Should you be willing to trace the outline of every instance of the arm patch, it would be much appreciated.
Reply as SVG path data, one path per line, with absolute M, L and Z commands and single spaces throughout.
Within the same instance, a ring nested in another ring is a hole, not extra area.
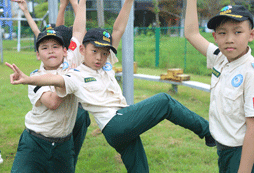
M 42 87 L 40 86 L 36 86 L 33 91 L 35 92 L 33 93 L 35 93 Z
M 217 55 L 221 52 L 220 51 L 218 47 L 214 52 L 214 53 L 212 54 Z

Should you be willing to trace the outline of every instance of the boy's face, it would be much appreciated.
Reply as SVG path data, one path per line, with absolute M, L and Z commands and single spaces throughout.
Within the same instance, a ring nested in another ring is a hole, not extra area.
M 91 43 L 89 43 L 85 46 L 82 44 L 80 48 L 80 51 L 81 53 L 84 57 L 84 64 L 89 67 L 93 69 L 94 70 L 98 70 L 102 68 L 105 64 L 107 60 L 107 58 L 109 54 L 109 49 L 111 48 L 105 47 L 96 47 Z
M 229 21 L 217 27 L 215 32 L 213 34 L 216 43 L 217 43 L 220 50 L 227 58 L 229 62 L 231 62 L 239 58 L 245 54 L 247 53 L 248 49 L 247 50 L 248 42 L 252 41 L 254 37 L 254 31 L 250 28 L 249 23 L 248 21 L 238 22 Z
M 45 70 L 55 70 L 62 64 L 63 60 L 64 57 L 67 56 L 67 52 L 66 48 L 62 48 L 64 47 L 56 40 L 51 38 L 45 38 L 44 41 L 43 39 L 39 45 L 37 53 L 37 58 L 43 62 Z

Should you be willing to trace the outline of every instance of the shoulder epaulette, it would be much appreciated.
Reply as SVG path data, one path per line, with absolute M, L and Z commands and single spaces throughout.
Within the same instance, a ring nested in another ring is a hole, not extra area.
M 32 74 L 38 72 L 38 69 L 34 70 L 34 71 L 29 74 Z
M 221 52 L 220 51 L 218 47 L 214 52 L 214 53 L 212 54 L 217 55 Z
M 251 64 L 254 69 L 254 63 L 251 63 Z

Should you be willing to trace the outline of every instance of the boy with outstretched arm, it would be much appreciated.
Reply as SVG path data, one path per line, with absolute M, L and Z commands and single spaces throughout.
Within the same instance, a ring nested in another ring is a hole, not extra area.
M 61 98 L 57 95 L 54 88 L 49 86 L 29 86 L 29 97 L 33 105 L 33 109 L 26 114 L 25 123 L 26 128 L 20 138 L 18 149 L 15 158 L 12 169 L 12 172 L 63 172 L 74 172 L 75 170 L 76 148 L 74 148 L 74 141 L 72 132 L 75 124 L 78 106 L 77 98 L 73 95 L 69 95 Z M 64 58 L 67 56 L 67 51 L 64 45 L 64 40 L 59 31 L 53 29 L 49 29 L 39 33 L 36 44 L 37 48 L 36 57 L 43 62 L 43 68 L 34 72 L 30 75 L 39 77 L 44 74 L 64 74 L 68 66 L 75 62 L 80 58 L 78 50 L 73 50 L 72 59 L 68 58 Z M 75 19 L 74 24 L 73 40 L 81 41 L 86 31 L 85 30 L 86 16 L 84 12 L 86 9 L 86 0 L 80 0 L 78 13 Z
M 117 60 L 114 54 L 117 53 L 117 47 L 127 24 L 129 13 L 134 0 L 126 0 L 114 25 L 112 36 L 105 30 L 100 28 L 88 30 L 80 47 L 80 51 L 84 58 L 83 63 L 75 69 L 71 70 L 65 75 L 59 75 L 47 74 L 39 77 L 29 77 L 22 73 L 16 66 L 5 63 L 15 72 L 11 77 L 11 84 L 26 84 L 43 86 L 46 85 L 51 85 L 55 87 L 59 96 L 65 96 L 73 93 L 79 100 L 84 108 L 94 115 L 96 121 L 107 141 L 119 153 L 128 172 L 149 172 L 149 169 L 145 152 L 139 135 L 148 130 L 163 120 L 166 119 L 185 128 L 189 129 L 195 133 L 201 138 L 205 137 L 207 146 L 214 146 L 214 141 L 210 134 L 208 121 L 188 109 L 167 94 L 163 93 L 154 96 L 139 103 L 132 105 L 127 105 L 125 98 L 123 97 L 121 89 L 116 80 L 114 71 L 112 70 L 112 66 Z
M 252 42 L 254 37 L 253 24 L 253 17 L 249 11 L 242 6 L 226 6 L 216 15 L 209 20 L 208 24 L 208 28 L 214 30 L 213 35 L 217 46 L 207 41 L 199 32 L 197 9 L 197 0 L 188 0 L 185 21 L 185 36 L 192 45 L 201 53 L 207 57 L 207 67 L 212 69 L 210 106 L 209 115 L 210 130 L 212 135 L 216 141 L 219 159 L 218 162 L 220 173 L 247 173 L 254 172 L 253 168 L 254 158 L 254 98 L 254 61 L 248 42 Z
M 59 68 L 61 69 L 65 69 L 72 65 L 72 63 L 78 65 L 80 65 L 75 63 L 81 63 L 80 59 L 84 59 L 78 56 L 82 56 L 79 52 L 79 48 L 73 49 L 68 49 L 69 46 L 71 41 L 72 35 L 72 27 L 67 27 L 63 25 L 58 25 L 48 24 L 43 31 L 46 30 L 54 30 L 59 32 L 62 37 L 64 42 L 64 47 L 69 50 L 67 50 L 67 55 L 64 61 L 63 67 L 61 67 L 60 68 L 61 64 L 59 64 Z M 74 128 L 72 134 L 73 134 L 74 146 L 75 154 L 74 159 L 75 167 L 77 162 L 77 161 L 80 150 L 84 141 L 88 126 L 90 125 L 90 120 L 88 112 L 82 108 L 81 104 L 79 104 L 76 120 Z M 37 39 L 38 36 L 41 32 L 37 26 L 37 25 L 31 16 L 28 10 L 26 1 L 24 0 L 11 0 L 18 3 L 19 7 L 23 12 L 24 13 L 29 25 L 31 28 Z M 37 74 L 46 70 L 44 67 L 43 61 L 41 61 L 40 71 L 34 73 L 38 73 Z M 64 20 L 64 15 L 59 15 L 58 13 L 57 20 Z M 60 4 L 61 7 L 61 3 L 65 3 L 61 1 Z M 54 72 L 49 70 L 48 72 Z M 33 104 L 32 99 L 31 102 Z M 68 56 L 68 61 L 67 59 Z

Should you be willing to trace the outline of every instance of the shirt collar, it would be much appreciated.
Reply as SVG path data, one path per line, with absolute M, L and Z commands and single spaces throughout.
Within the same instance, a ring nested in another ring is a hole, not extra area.
M 240 66 L 248 60 L 248 59 L 251 55 L 251 49 L 248 45 L 248 52 L 241 57 L 231 62 L 226 64 L 227 65 L 230 67 L 231 71 Z

